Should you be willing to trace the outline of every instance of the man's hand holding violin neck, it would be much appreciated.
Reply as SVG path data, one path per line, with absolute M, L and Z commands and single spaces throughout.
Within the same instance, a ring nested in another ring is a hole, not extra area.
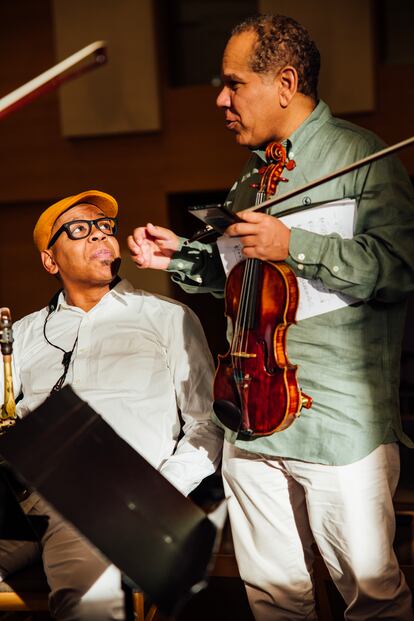
M 168 229 L 148 223 L 145 227 L 139 227 L 134 229 L 133 233 L 129 236 L 127 241 L 132 259 L 139 268 L 149 268 L 161 270 L 167 270 L 172 256 L 179 247 L 179 238 L 174 232 Z
M 288 257 L 289 253 L 290 229 L 278 219 L 271 215 L 250 211 L 241 211 L 237 214 L 244 222 L 238 222 L 231 225 L 226 229 L 226 235 L 233 237 L 239 237 L 243 247 L 243 253 L 248 258 L 256 258 L 261 260 L 274 261 L 283 261 Z

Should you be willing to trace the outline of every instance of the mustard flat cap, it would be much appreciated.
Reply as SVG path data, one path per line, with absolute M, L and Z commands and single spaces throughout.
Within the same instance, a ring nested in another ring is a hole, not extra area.
M 54 224 L 59 216 L 70 208 L 81 203 L 89 203 L 100 208 L 106 216 L 115 217 L 118 212 L 118 203 L 113 197 L 106 193 L 96 190 L 90 190 L 63 199 L 55 203 L 46 209 L 40 216 L 35 226 L 33 233 L 34 242 L 39 251 L 46 250 L 51 237 L 51 232 Z

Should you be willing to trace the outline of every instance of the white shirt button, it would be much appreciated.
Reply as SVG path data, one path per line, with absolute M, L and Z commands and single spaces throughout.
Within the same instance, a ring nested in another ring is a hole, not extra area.
M 334 267 L 333 265 L 333 270 L 336 274 L 339 270 L 339 267 L 336 265 Z
M 299 255 L 298 253 L 298 259 L 302 261 L 305 259 L 305 255 L 304 253 L 300 253 Z
M 297 267 L 298 267 L 299 270 L 303 270 L 304 269 L 304 265 L 300 263 L 299 263 Z

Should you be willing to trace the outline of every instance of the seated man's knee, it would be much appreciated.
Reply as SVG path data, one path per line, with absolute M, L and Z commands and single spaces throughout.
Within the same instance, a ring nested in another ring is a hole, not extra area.
M 50 597 L 50 609 L 53 616 L 59 621 L 116 621 L 125 619 L 125 599 L 121 584 L 120 571 L 111 564 L 102 574 L 87 592 L 82 594 L 79 590 L 64 588 L 59 589 L 53 592 Z

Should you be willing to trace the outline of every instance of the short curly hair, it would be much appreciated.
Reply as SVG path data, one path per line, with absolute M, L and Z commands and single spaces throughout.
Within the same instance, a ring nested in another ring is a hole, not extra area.
M 316 45 L 305 28 L 292 18 L 281 15 L 259 15 L 247 19 L 233 29 L 231 36 L 238 35 L 244 32 L 253 31 L 257 36 L 257 41 L 250 59 L 250 68 L 257 73 L 269 73 L 278 68 L 291 64 L 298 71 L 298 92 L 311 97 L 316 101 L 320 63 L 320 54 Z

